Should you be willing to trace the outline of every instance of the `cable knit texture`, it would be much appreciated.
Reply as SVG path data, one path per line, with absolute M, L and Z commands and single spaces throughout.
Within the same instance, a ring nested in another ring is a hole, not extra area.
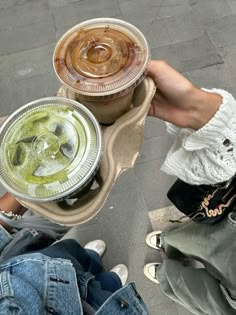
M 186 183 L 198 185 L 205 184 L 214 184 L 226 181 L 234 176 L 236 168 L 236 101 L 231 94 L 223 90 L 215 89 L 209 90 L 203 89 L 208 92 L 218 94 L 222 96 L 222 103 L 218 110 L 208 123 L 198 130 L 186 129 L 180 128 L 167 122 L 167 131 L 176 137 L 174 144 L 169 151 L 161 169 L 166 173 L 170 175 L 175 175 Z

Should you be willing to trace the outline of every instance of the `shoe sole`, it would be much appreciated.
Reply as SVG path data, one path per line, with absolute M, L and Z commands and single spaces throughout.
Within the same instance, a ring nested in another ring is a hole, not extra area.
M 154 264 L 152 263 L 148 263 L 150 264 L 146 264 L 143 269 L 144 275 L 151 281 L 157 284 L 159 284 L 159 281 L 151 276 L 149 272 L 149 267 L 153 266 Z M 155 265 L 157 264 L 156 262 Z M 161 264 L 160 262 L 159 265 Z
M 147 245 L 152 248 L 159 250 L 163 249 L 161 248 L 163 247 L 158 247 L 154 245 L 150 242 L 150 238 L 155 235 L 161 234 L 163 232 L 161 231 L 156 231 L 152 232 L 147 235 L 145 240 Z

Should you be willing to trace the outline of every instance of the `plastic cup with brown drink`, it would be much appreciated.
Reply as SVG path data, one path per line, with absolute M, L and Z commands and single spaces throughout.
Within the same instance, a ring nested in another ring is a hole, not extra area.
M 121 20 L 109 18 L 99 18 L 85 21 L 75 26 L 64 34 L 56 45 L 53 58 L 54 69 L 59 79 L 68 90 L 67 96 L 80 102 L 90 109 L 101 124 L 110 124 L 126 112 L 132 107 L 132 98 L 134 90 L 142 81 L 145 77 L 147 65 L 150 56 L 147 42 L 144 36 L 136 27 L 131 24 Z

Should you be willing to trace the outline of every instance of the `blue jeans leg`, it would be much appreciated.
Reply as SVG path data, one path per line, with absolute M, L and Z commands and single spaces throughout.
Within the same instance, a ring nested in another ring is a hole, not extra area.
M 95 280 L 100 282 L 101 286 L 102 289 L 105 290 L 109 291 L 113 293 L 122 287 L 121 281 L 117 274 L 116 274 L 113 272 L 103 272 L 101 273 L 100 273 L 95 276 Z
M 51 257 L 55 258 L 59 258 L 70 259 L 74 265 L 75 269 L 81 269 L 86 272 L 89 272 L 93 274 L 99 273 L 103 270 L 101 258 L 97 253 L 91 250 L 87 250 L 82 247 L 78 242 L 72 239 L 68 239 L 61 241 L 50 246 L 40 251 L 42 253 Z M 77 267 L 79 262 L 80 267 L 81 268 Z
M 98 274 L 97 273 L 95 277 L 89 281 L 87 291 L 87 302 L 96 310 L 115 292 L 122 287 L 121 281 L 120 279 L 115 273 L 111 272 L 103 272 Z

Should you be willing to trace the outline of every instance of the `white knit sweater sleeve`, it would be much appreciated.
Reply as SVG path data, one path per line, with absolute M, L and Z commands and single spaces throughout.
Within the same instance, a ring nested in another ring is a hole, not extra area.
M 230 179 L 236 172 L 236 101 L 231 94 L 223 90 L 215 89 L 209 90 L 203 89 L 209 92 L 222 95 L 222 103 L 219 109 L 207 124 L 197 131 L 190 129 L 183 129 L 171 124 L 167 124 L 167 131 L 176 136 L 175 142 L 169 151 L 161 169 L 166 173 L 170 175 L 175 175 L 186 183 L 198 185 L 203 184 L 216 184 Z

